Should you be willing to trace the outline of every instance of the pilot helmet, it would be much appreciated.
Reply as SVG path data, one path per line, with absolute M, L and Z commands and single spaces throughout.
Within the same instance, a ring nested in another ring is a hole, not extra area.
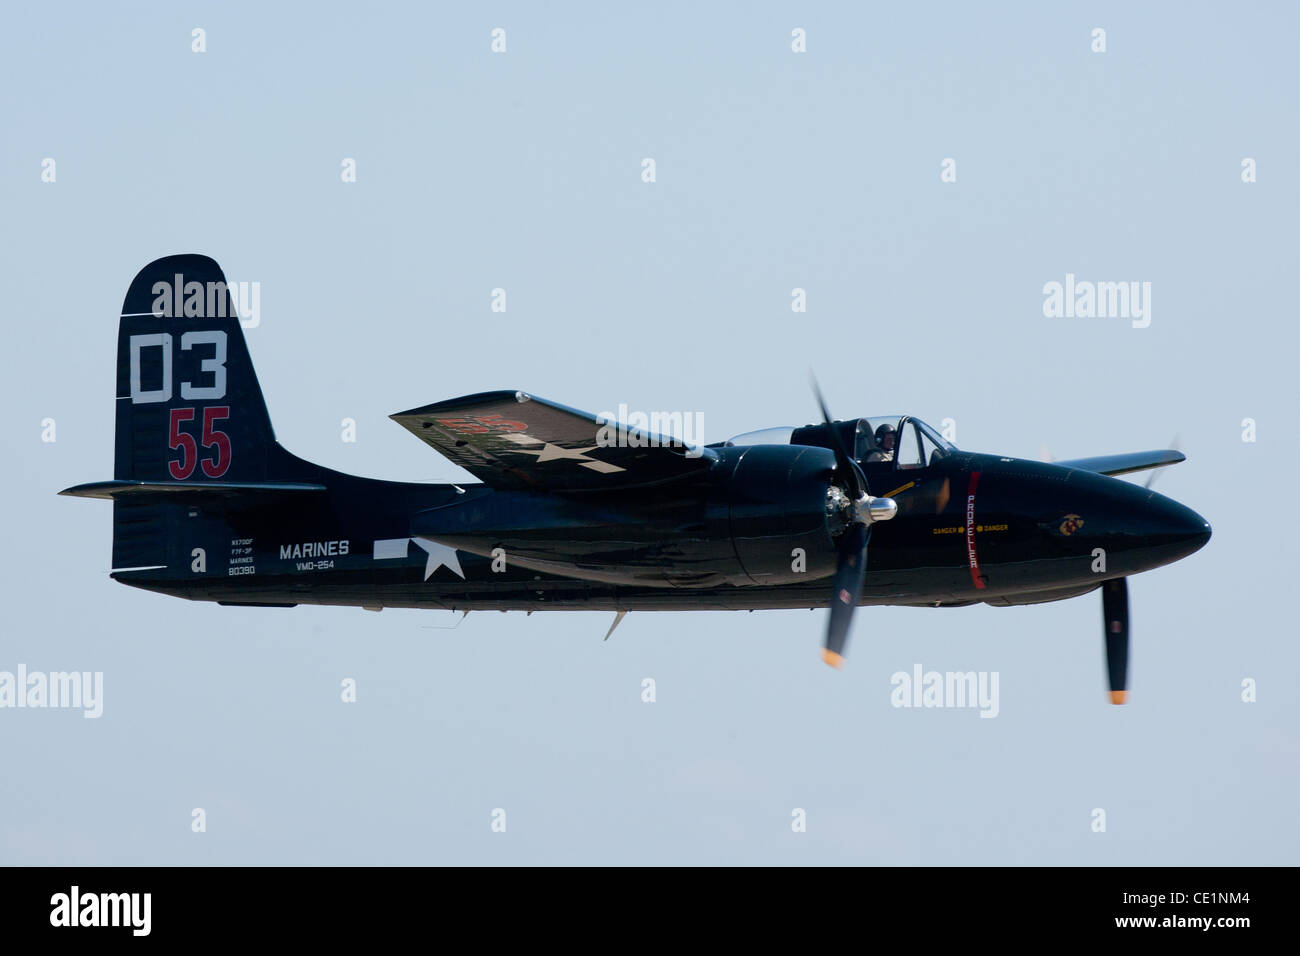
M 875 439 L 878 446 L 883 446 L 883 440 L 886 435 L 893 435 L 895 432 L 895 427 L 888 423 L 880 425 L 875 432 Z

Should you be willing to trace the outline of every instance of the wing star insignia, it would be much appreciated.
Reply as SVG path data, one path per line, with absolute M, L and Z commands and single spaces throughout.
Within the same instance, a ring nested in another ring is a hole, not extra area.
M 598 449 L 598 445 L 582 448 L 568 448 L 521 434 L 512 434 L 505 437 L 516 444 L 543 444 L 542 449 L 526 448 L 508 449 L 523 454 L 534 455 L 539 463 L 560 460 L 572 460 L 589 469 L 604 474 L 609 474 L 625 471 L 623 467 L 589 457 L 587 453 Z

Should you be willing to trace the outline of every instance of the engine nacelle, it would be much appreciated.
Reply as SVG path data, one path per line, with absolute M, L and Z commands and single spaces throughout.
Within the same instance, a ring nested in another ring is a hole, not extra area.
M 722 468 L 717 494 L 727 497 L 732 542 L 745 575 L 755 584 L 787 584 L 831 576 L 835 571 L 836 553 L 827 514 L 827 494 L 835 464 L 834 452 L 824 448 L 783 445 L 756 445 L 723 452 L 724 459 L 736 458 L 733 469 Z

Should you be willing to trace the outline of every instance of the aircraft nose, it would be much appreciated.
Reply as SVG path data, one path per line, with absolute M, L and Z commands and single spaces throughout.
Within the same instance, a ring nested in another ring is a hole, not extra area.
M 1210 523 L 1188 507 L 1170 498 L 1151 492 L 1151 498 L 1147 503 L 1147 507 L 1152 513 L 1153 530 L 1165 537 L 1180 541 L 1195 542 L 1197 548 L 1209 541 L 1210 533 Z
M 1158 513 L 1162 531 L 1170 538 L 1183 541 L 1194 546 L 1193 550 L 1197 550 L 1208 541 L 1212 531 L 1210 523 L 1192 509 L 1174 500 L 1153 493 L 1152 505 Z
M 1211 537 L 1212 528 L 1205 518 L 1187 506 L 1154 492 L 1146 492 L 1149 497 L 1142 506 L 1138 532 L 1142 538 L 1150 567 L 1166 564 L 1192 554 L 1204 547 Z

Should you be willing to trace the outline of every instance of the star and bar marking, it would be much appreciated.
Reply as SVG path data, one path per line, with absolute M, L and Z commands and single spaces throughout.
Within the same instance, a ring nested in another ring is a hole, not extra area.
M 465 576 L 455 548 L 447 546 L 427 537 L 414 536 L 404 538 L 375 540 L 374 545 L 373 560 L 383 560 L 406 559 L 408 555 L 408 544 L 413 541 L 426 552 L 427 556 L 423 580 L 428 580 L 439 567 L 446 567 L 463 580 Z
M 509 449 L 524 454 L 535 455 L 539 463 L 560 460 L 571 460 L 579 462 L 581 466 L 603 474 L 609 474 L 625 471 L 622 467 L 590 457 L 586 454 L 597 449 L 598 445 L 582 448 L 568 448 L 552 443 L 543 441 L 522 433 L 509 433 L 500 437 L 519 445 L 542 445 L 542 449 L 526 448 Z

